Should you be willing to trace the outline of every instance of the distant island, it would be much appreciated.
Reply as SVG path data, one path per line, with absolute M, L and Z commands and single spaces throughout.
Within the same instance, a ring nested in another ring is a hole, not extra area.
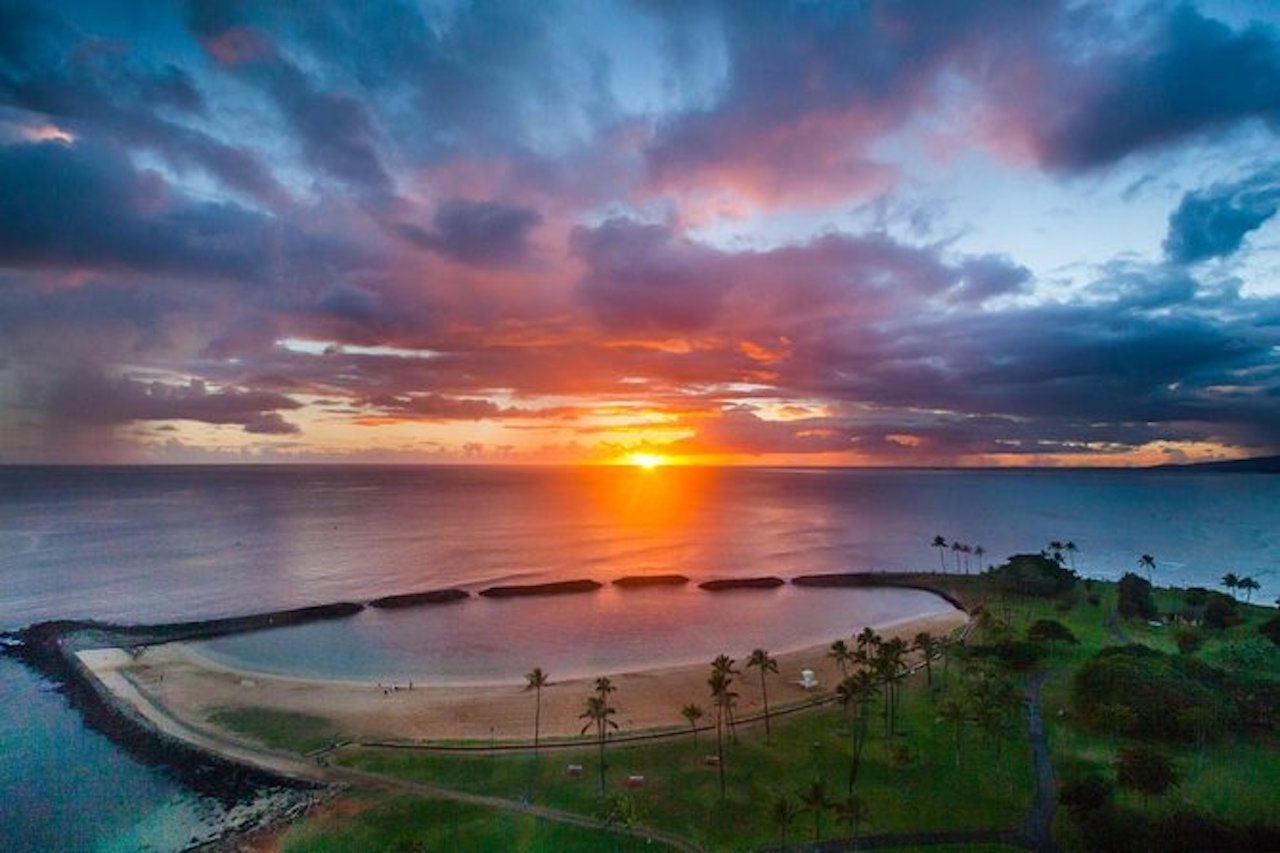
M 1199 471 L 1249 473 L 1280 473 L 1280 455 L 1221 461 L 1180 464 L 1170 464 L 1154 466 L 1152 470 L 1169 471 Z

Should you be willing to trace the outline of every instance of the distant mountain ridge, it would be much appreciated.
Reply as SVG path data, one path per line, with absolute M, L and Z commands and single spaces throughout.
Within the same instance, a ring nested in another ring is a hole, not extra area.
M 1154 466 L 1154 470 L 1190 470 L 1213 471 L 1247 473 L 1280 473 L 1280 455 L 1223 461 L 1184 464 L 1174 464 Z

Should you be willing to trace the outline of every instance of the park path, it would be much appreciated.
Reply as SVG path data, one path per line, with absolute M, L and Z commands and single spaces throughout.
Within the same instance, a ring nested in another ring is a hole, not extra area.
M 292 754 L 246 745 L 195 725 L 172 714 L 119 671 L 96 674 L 108 693 L 141 715 L 157 731 L 206 752 L 285 777 L 317 784 L 341 785 L 444 800 L 525 815 L 550 821 L 656 841 L 687 853 L 700 853 L 701 849 L 684 836 L 638 824 L 628 825 L 518 800 L 479 794 L 333 765 L 313 759 L 309 761 Z

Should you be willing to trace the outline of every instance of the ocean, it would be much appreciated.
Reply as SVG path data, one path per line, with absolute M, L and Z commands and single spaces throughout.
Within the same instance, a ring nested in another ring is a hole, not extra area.
M 1162 471 L 938 471 L 930 470 L 330 467 L 0 468 L 0 631 L 60 617 L 145 622 L 199 619 L 446 587 L 478 590 L 490 585 L 667 572 L 710 578 L 858 571 L 965 570 L 953 552 L 929 547 L 934 535 L 984 547 L 986 564 L 1060 540 L 1075 542 L 1074 563 L 1082 574 L 1113 579 L 1136 567 L 1141 553 L 1155 556 L 1154 583 L 1214 586 L 1226 571 L 1253 576 L 1263 586 L 1253 600 L 1271 603 L 1280 592 L 1280 476 L 1260 474 Z M 291 647 L 306 650 L 343 630 L 375 636 L 374 652 L 326 663 L 338 677 L 421 674 L 456 680 L 510 677 L 509 643 L 529 644 L 526 664 L 576 672 L 642 661 L 648 649 L 670 661 L 702 650 L 697 641 L 737 649 L 764 638 L 785 645 L 840 626 L 813 618 L 824 611 L 797 589 L 783 588 L 771 599 L 743 597 L 726 618 L 726 599 L 689 590 L 646 591 L 637 610 L 609 587 L 566 603 L 465 601 L 423 628 L 423 614 L 362 616 L 334 634 L 311 625 Z M 61 695 L 11 659 L 0 659 L 0 848 L 60 850 L 178 848 L 211 824 L 225 805 L 185 790 L 163 767 L 146 767 L 83 725 Z M 276 670 L 314 672 L 320 659 L 246 637 L 209 645 L 207 653 Z M 420 654 L 449 637 L 474 647 L 500 627 L 508 632 L 500 643 L 431 659 Z M 891 618 L 921 604 L 909 596 L 870 603 L 867 618 Z M 612 657 L 592 657 L 591 648 L 608 643 Z

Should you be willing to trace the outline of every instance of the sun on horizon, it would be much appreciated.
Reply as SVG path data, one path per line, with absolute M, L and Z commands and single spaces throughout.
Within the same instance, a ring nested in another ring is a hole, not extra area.
M 669 458 L 660 454 L 643 452 L 629 453 L 623 460 L 624 464 L 640 468 L 644 470 L 652 470 L 666 465 L 670 463 Z

